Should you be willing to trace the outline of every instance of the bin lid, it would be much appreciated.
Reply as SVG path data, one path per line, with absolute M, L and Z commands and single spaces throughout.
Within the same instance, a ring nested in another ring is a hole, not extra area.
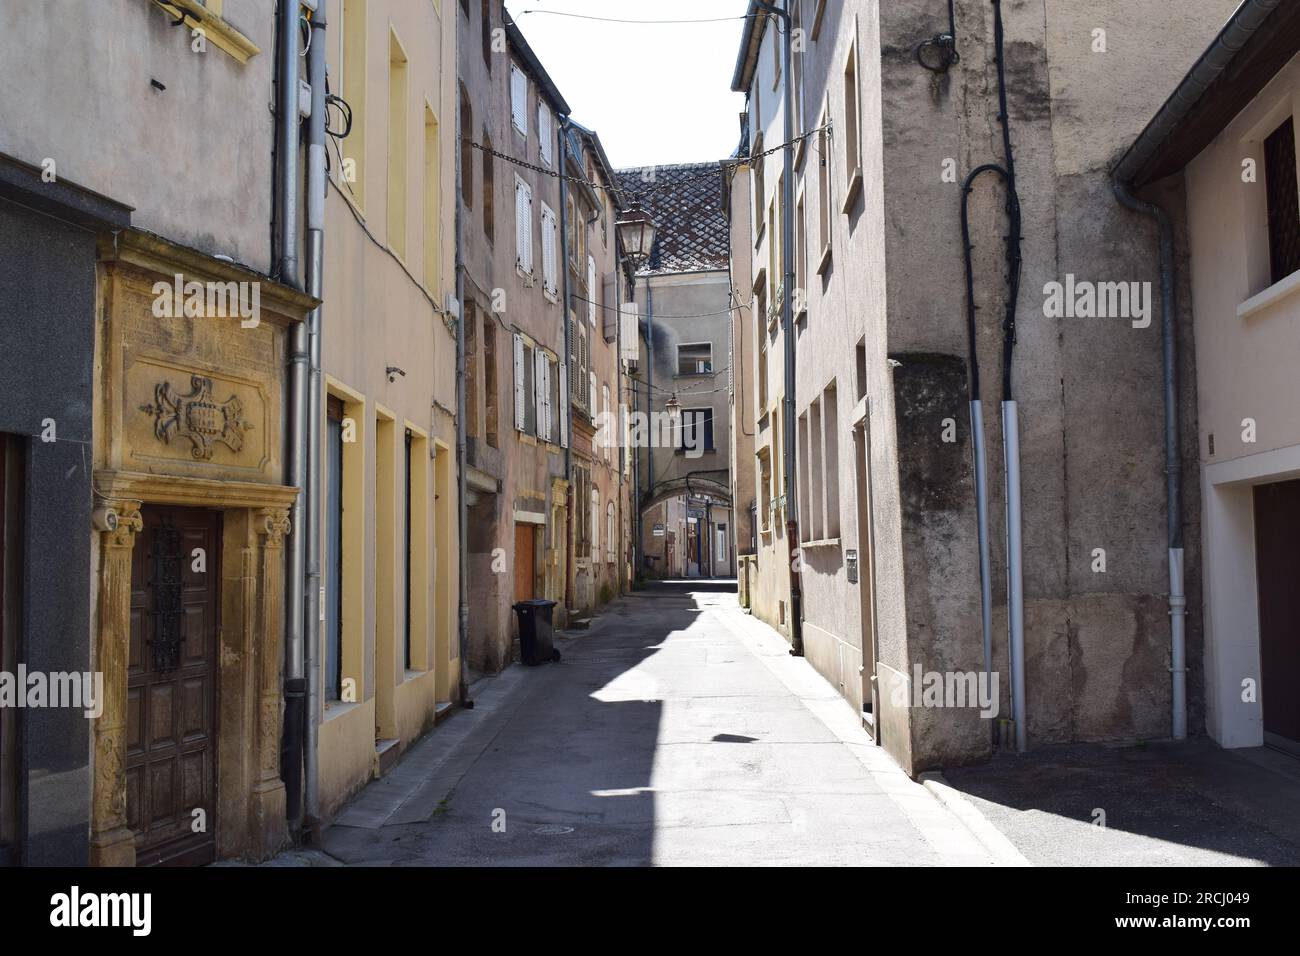
M 512 606 L 513 609 L 528 608 L 553 607 L 559 602 L 545 599 L 531 599 L 524 601 L 518 602 Z

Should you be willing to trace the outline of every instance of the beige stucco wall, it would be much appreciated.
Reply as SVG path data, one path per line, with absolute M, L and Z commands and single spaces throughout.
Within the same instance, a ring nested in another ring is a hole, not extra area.
M 344 475 L 344 515 L 361 503 L 364 516 L 355 530 L 344 524 L 344 676 L 357 680 L 359 701 L 326 706 L 320 730 L 320 801 L 326 819 L 377 770 L 376 737 L 396 739 L 402 750 L 433 725 L 435 707 L 455 696 L 458 679 L 455 596 L 457 571 L 455 508 L 439 508 L 440 499 L 456 500 L 455 468 L 440 467 L 438 458 L 455 456 L 455 320 L 443 309 L 454 279 L 455 139 L 454 23 L 457 6 L 369 0 L 366 24 L 366 94 L 361 116 L 365 135 L 342 141 L 343 156 L 351 158 L 363 141 L 364 206 L 353 201 L 336 152 L 331 155 L 331 179 L 326 203 L 325 284 L 321 323 L 326 391 L 347 402 L 345 414 L 356 419 L 358 464 Z M 406 229 L 403 242 L 392 234 L 387 221 L 390 33 L 395 34 L 407 57 Z M 403 431 L 410 427 L 422 454 L 413 462 L 413 494 L 420 493 L 424 525 L 414 533 L 412 670 L 404 668 L 401 573 L 405 554 L 400 512 L 403 493 Z M 424 217 L 426 104 L 439 122 L 439 205 L 437 274 L 426 266 Z M 339 76 L 343 19 L 339 0 L 328 4 L 330 75 Z M 382 522 L 376 506 L 381 473 L 392 483 L 385 489 L 392 516 Z M 392 441 L 380 445 L 377 417 L 392 420 Z
M 210 41 L 205 52 L 195 52 L 190 29 L 172 26 L 173 17 L 146 0 L 47 0 L 38 13 L 28 4 L 13 2 L 0 5 L 0 31 L 6 51 L 0 61 L 0 150 L 38 167 L 51 158 L 57 176 L 134 207 L 132 225 L 211 255 L 225 255 L 264 274 L 269 273 L 274 118 L 270 106 L 274 61 L 274 4 L 267 0 L 225 0 L 222 15 L 261 51 L 243 64 Z
M 1168 736 L 1169 700 L 1159 319 L 1143 330 L 1120 320 L 1057 320 L 1043 315 L 1043 286 L 1070 273 L 1096 281 L 1150 281 L 1159 289 L 1154 228 L 1120 207 L 1111 193 L 1108 170 L 1216 33 L 1236 3 L 1217 0 L 1178 9 L 1159 2 L 1078 4 L 1056 0 L 1003 4 L 1012 131 L 1024 218 L 1023 269 L 1014 375 L 1021 422 L 1029 733 L 1031 742 Z M 811 249 L 808 330 L 799 334 L 797 414 L 833 378 L 839 399 L 841 554 L 855 529 L 850 418 L 858 398 L 848 348 L 865 335 L 879 662 L 887 670 L 974 671 L 982 666 L 969 426 L 964 380 L 967 351 L 959 220 L 961 179 L 978 164 L 1002 160 L 992 45 L 992 6 L 975 0 L 956 3 L 960 64 L 940 78 L 918 67 L 912 51 L 944 26 L 941 10 L 926 2 L 830 4 L 804 64 L 804 129 L 815 126 L 825 103 L 835 124 L 831 146 L 832 260 L 821 277 Z M 994 667 L 1005 674 L 1005 567 L 999 410 L 1004 216 L 1001 190 L 991 180 L 977 184 L 971 204 L 993 539 Z M 883 742 L 909 771 L 977 758 L 988 753 L 988 725 L 969 709 L 893 707 L 887 693 L 882 700 Z M 842 565 L 827 554 L 804 561 L 808 653 L 833 683 L 843 682 L 845 649 L 860 646 L 860 602 L 850 599 Z M 863 196 L 845 204 L 843 75 L 850 41 L 858 43 Z M 774 89 L 771 35 L 755 60 L 762 114 L 750 129 L 764 129 L 766 147 L 780 142 L 779 89 Z M 1199 594 L 1193 591 L 1189 631 L 1194 727 L 1199 699 Z M 1183 420 L 1194 433 L 1192 338 L 1184 332 Z M 802 177 L 810 236 L 817 226 L 816 165 Z M 768 193 L 777 185 L 782 157 L 773 153 L 764 169 Z M 1108 573 L 1093 574 L 1090 555 L 1099 546 L 1108 552 Z M 1197 510 L 1184 514 L 1190 542 L 1199 537 Z M 1196 473 L 1187 462 L 1187 501 L 1197 500 Z M 780 362 L 768 368 L 774 402 L 779 395 Z M 1199 547 L 1188 545 L 1189 577 L 1197 577 Z M 955 423 L 956 442 L 939 440 L 945 418 Z M 766 235 L 754 251 L 754 268 L 767 261 Z M 1098 28 L 1106 30 L 1106 53 L 1092 50 Z M 770 338 L 769 355 L 780 357 L 780 333 Z M 814 649 L 839 640 L 838 655 Z M 1010 709 L 1004 680 L 1001 710 Z
M 1292 291 L 1295 277 L 1271 283 L 1263 140 L 1295 112 L 1300 86 L 1300 61 L 1293 58 L 1185 169 L 1187 224 L 1191 254 L 1190 277 L 1197 353 L 1198 457 L 1203 478 L 1206 627 L 1206 697 L 1208 733 L 1225 746 L 1255 746 L 1263 742 L 1262 695 L 1270 692 L 1266 675 L 1261 675 L 1253 497 L 1254 485 L 1300 477 L 1300 418 L 1295 413 L 1295 370 L 1300 359 L 1300 297 Z M 1260 678 L 1260 700 L 1243 700 L 1242 681 Z M 1254 161 L 1254 181 L 1247 181 L 1245 161 Z

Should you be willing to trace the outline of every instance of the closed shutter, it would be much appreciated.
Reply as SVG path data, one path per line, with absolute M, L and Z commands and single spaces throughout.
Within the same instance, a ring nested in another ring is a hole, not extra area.
M 632 362 L 638 361 L 639 355 L 639 307 L 637 302 L 631 301 L 621 304 L 621 315 L 623 326 L 621 334 L 622 346 L 621 356 L 625 361 Z
M 552 163 L 554 143 L 554 136 L 552 122 L 552 117 L 549 107 L 539 99 L 538 112 L 538 131 L 541 159 L 549 167 Z
M 597 401 L 597 379 L 594 371 L 589 371 L 589 411 L 594 418 L 598 410 Z
M 536 412 L 536 434 L 539 439 L 549 440 L 549 397 L 548 364 L 547 357 L 540 347 L 533 352 L 534 364 L 534 396 Z
M 603 336 L 607 342 L 615 341 L 618 331 L 619 311 L 611 305 L 616 300 L 615 289 L 616 274 L 612 271 L 603 277 L 600 297 L 602 317 L 601 321 Z
M 608 462 L 611 456 L 611 449 L 613 442 L 613 427 L 609 420 L 609 389 L 607 385 L 602 385 L 601 405 L 602 419 L 605 425 L 604 459 Z
M 542 202 L 541 214 L 542 255 L 543 259 L 542 266 L 544 285 L 544 290 L 549 294 L 553 295 L 557 294 L 556 270 L 556 218 L 554 212 Z
M 594 257 L 589 255 L 587 259 L 587 283 L 588 317 L 590 325 L 594 328 L 596 324 L 596 300 L 598 292 L 596 284 L 596 270 Z
M 512 121 L 515 127 L 522 133 L 527 134 L 527 78 L 523 72 L 512 63 L 511 68 L 511 103 Z
M 519 431 L 525 430 L 526 414 L 525 399 L 524 344 L 522 336 L 516 332 L 513 337 L 514 363 L 514 412 L 515 428 Z
M 533 273 L 531 220 L 532 212 L 531 187 L 521 179 L 516 178 L 515 208 L 517 264 L 524 273 L 529 274 Z
M 559 419 L 559 430 L 561 446 L 567 448 L 569 444 L 568 433 L 569 420 L 568 361 L 560 361 L 559 366 L 559 397 L 560 407 L 558 411 Z
M 593 561 L 599 561 L 600 524 L 599 491 L 593 487 L 591 494 L 591 556 Z
M 620 419 L 622 423 L 623 445 L 627 452 L 623 462 L 624 475 L 630 474 L 633 452 L 631 445 L 631 424 L 628 415 L 626 403 L 620 402 L 619 407 L 620 415 Z

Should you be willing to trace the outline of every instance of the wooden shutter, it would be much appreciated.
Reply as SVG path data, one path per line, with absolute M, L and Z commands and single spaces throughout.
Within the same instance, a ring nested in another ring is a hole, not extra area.
M 616 274 L 612 271 L 603 277 L 600 297 L 602 317 L 601 323 L 604 338 L 608 342 L 614 342 L 618 333 L 619 310 L 610 305 L 615 302 L 615 286 Z
M 599 506 L 599 491 L 593 487 L 591 491 L 591 509 L 590 513 L 591 523 L 591 556 L 594 562 L 599 560 L 599 535 L 601 513 Z
M 636 362 L 639 358 L 639 307 L 637 301 L 628 301 L 621 304 L 621 317 L 623 325 L 621 334 L 622 348 L 621 356 L 625 361 Z
M 527 134 L 527 78 L 523 72 L 512 63 L 510 78 L 512 123 L 523 133 Z
M 598 411 L 597 400 L 597 379 L 594 371 L 589 371 L 589 408 L 590 414 L 594 417 Z
M 540 153 L 543 162 L 549 167 L 552 163 L 554 144 L 554 134 L 550 109 L 539 97 L 538 112 L 538 130 Z
M 535 434 L 539 439 L 546 440 L 548 436 L 549 421 L 547 417 L 546 409 L 549 403 L 549 397 L 547 389 L 547 359 L 545 354 L 539 346 L 533 351 L 534 382 L 533 397 L 536 411 L 535 418 Z
M 533 273 L 531 214 L 531 187 L 521 179 L 516 178 L 515 209 L 517 262 L 522 272 L 529 274 Z
M 514 366 L 514 412 L 515 428 L 519 431 L 524 431 L 526 422 L 524 356 L 524 343 L 521 335 L 516 332 L 513 336 Z
M 594 257 L 588 255 L 587 262 L 587 283 L 588 317 L 590 325 L 594 328 L 596 324 L 596 301 L 598 290 L 596 284 L 596 270 Z
M 542 266 L 544 285 L 544 290 L 551 295 L 555 295 L 557 291 L 556 270 L 556 220 L 555 213 L 543 203 L 541 213 L 542 255 L 543 259 Z
M 611 449 L 613 442 L 613 428 L 609 421 L 610 404 L 609 399 L 610 395 L 608 386 L 602 384 L 602 401 L 601 410 L 606 427 L 604 449 L 603 451 L 605 460 L 608 462 L 611 456 Z
M 562 359 L 559 363 L 559 398 L 560 406 L 558 410 L 560 442 L 562 447 L 567 448 L 569 444 L 568 432 L 569 420 L 568 367 L 568 362 Z

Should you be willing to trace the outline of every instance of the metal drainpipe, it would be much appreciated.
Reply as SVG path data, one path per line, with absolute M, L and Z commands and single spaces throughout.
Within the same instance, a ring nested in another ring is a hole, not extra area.
M 322 413 L 321 309 L 318 305 L 308 316 L 310 367 L 306 441 L 308 474 L 307 478 L 305 546 L 307 552 L 304 669 L 307 678 L 304 757 L 304 826 L 312 833 L 319 824 L 318 753 L 318 721 L 320 689 L 320 641 L 322 609 L 321 510 L 322 447 L 320 426 Z M 307 291 L 318 299 L 323 298 L 323 285 L 326 182 L 326 19 L 324 5 L 320 5 L 311 21 L 311 42 L 307 57 L 307 70 L 311 91 L 311 114 L 307 127 L 308 162 L 307 167 L 306 216 L 307 253 L 306 272 Z
M 648 274 L 645 278 L 646 300 L 647 377 L 646 394 L 648 431 L 647 450 L 647 482 L 646 493 L 652 495 L 656 484 L 654 468 L 654 441 L 657 430 L 653 425 L 654 394 L 654 363 L 655 357 L 653 335 L 653 288 Z M 645 261 L 648 266 L 648 251 Z
M 782 406 L 783 479 L 786 515 L 786 537 L 791 599 L 791 655 L 803 656 L 801 581 L 795 558 L 798 539 L 797 499 L 795 474 L 795 442 L 792 429 L 795 422 L 796 355 L 793 326 L 794 258 L 793 254 L 794 162 L 793 89 L 790 81 L 792 64 L 791 16 L 788 12 L 762 0 L 756 5 L 782 20 L 783 122 L 783 149 L 782 284 L 781 326 L 783 339 L 784 379 Z
M 1159 227 L 1162 306 L 1162 358 L 1165 425 L 1166 493 L 1169 594 L 1169 613 L 1171 621 L 1172 736 L 1180 740 L 1187 737 L 1185 635 L 1186 603 L 1184 581 L 1184 549 L 1182 519 L 1181 442 L 1177 403 L 1177 369 L 1175 259 L 1173 227 L 1166 210 L 1156 204 L 1142 201 L 1133 195 L 1127 184 L 1118 178 L 1113 178 L 1115 197 L 1127 208 L 1156 219 Z
M 466 338 L 465 334 L 466 306 L 464 298 L 463 217 L 464 199 L 460 144 L 468 134 L 464 127 L 458 99 L 456 128 L 458 147 L 455 151 L 455 177 L 456 203 L 454 221 L 455 243 L 455 294 L 460 313 L 456 323 L 456 424 L 458 547 L 458 641 L 459 665 L 457 695 L 462 706 L 471 710 L 475 703 L 469 698 L 468 666 L 468 577 L 467 430 L 466 414 L 467 400 L 465 387 L 466 373 Z M 460 49 L 457 43 L 457 76 L 459 72 Z
M 568 116 L 560 116 L 556 132 L 560 198 L 560 246 L 558 253 L 562 287 L 561 302 L 563 337 L 566 364 L 573 355 L 571 337 L 569 269 L 567 205 L 568 190 L 566 177 Z M 565 623 L 568 624 L 568 608 L 574 605 L 574 590 L 571 583 L 577 578 L 574 566 L 575 510 L 576 501 L 573 485 L 572 447 L 574 443 L 572 405 L 573 378 L 574 369 L 570 368 L 567 382 L 569 393 L 562 402 L 568 413 L 568 442 L 565 448 L 566 512 L 568 526 L 565 530 L 565 552 L 566 558 L 563 591 L 566 606 Z M 588 387 L 585 380 L 581 386 L 584 390 Z
M 304 575 L 306 559 L 305 515 L 307 383 L 310 359 L 307 322 L 301 320 L 293 325 L 287 369 L 289 383 L 285 475 L 288 484 L 300 490 L 291 508 L 286 580 L 284 688 L 285 720 L 282 772 L 286 789 L 286 815 L 294 831 L 301 825 L 302 741 L 305 684 L 304 667 Z M 299 0 L 281 0 L 277 14 L 280 49 L 277 82 L 278 221 L 281 283 L 300 289 L 298 272 L 299 132 L 298 95 L 299 63 Z

